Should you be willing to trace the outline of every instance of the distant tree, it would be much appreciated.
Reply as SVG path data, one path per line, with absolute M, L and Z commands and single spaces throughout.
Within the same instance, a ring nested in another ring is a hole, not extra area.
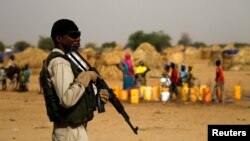
M 117 46 L 117 45 L 115 41 L 111 42 L 106 42 L 102 44 L 101 48 L 113 48 Z
M 205 43 L 196 41 L 197 42 L 192 43 L 192 47 L 193 46 L 197 48 L 202 47 L 206 47 L 207 45 Z
M 155 46 L 156 50 L 160 52 L 163 48 L 169 47 L 171 46 L 170 41 L 171 40 L 170 36 L 169 36 L 162 31 L 158 31 L 160 32 L 154 32 L 150 33 L 145 36 L 147 41 L 148 42 L 153 45 Z
M 238 42 L 234 43 L 234 45 L 237 49 L 238 48 L 246 46 L 249 46 L 250 44 L 248 43 L 243 43 Z
M 181 45 L 188 46 L 192 45 L 192 42 L 190 37 L 187 33 L 183 33 L 181 36 L 180 40 L 178 41 L 178 45 Z
M 49 51 L 53 49 L 54 45 L 53 41 L 51 37 L 46 37 L 40 36 L 39 39 L 38 44 L 38 48 L 42 49 L 43 50 Z
M 128 42 L 126 46 L 134 50 L 142 43 L 145 42 L 147 42 L 155 46 L 156 50 L 160 52 L 163 48 L 171 46 L 170 40 L 171 42 L 171 37 L 163 32 L 163 31 L 154 32 L 150 33 L 145 33 L 141 30 L 139 31 L 137 31 L 129 36 Z
M 143 31 L 141 30 L 139 31 L 137 31 L 129 36 L 128 42 L 126 46 L 127 46 L 132 49 L 135 50 L 143 41 L 144 43 L 144 37 L 145 35 Z
M 4 52 L 5 50 L 5 46 L 3 42 L 1 40 L 0 43 L 0 52 Z
M 227 46 L 227 44 L 218 44 L 220 48 L 223 48 Z
M 91 48 L 95 50 L 97 52 L 103 51 L 99 48 L 101 47 L 98 47 L 95 43 L 89 42 L 85 44 L 83 48 L 81 48 L 79 49 L 84 49 Z
M 92 48 L 94 49 L 98 48 L 96 44 L 91 42 L 85 44 L 84 48 Z
M 19 51 L 23 51 L 31 45 L 25 41 L 19 41 L 14 44 L 14 49 L 18 50 Z

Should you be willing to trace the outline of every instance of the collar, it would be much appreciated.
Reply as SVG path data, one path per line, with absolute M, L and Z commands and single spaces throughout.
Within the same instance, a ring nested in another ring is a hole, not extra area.
M 58 48 L 53 48 L 52 52 L 58 52 L 64 55 L 66 54 L 60 49 Z

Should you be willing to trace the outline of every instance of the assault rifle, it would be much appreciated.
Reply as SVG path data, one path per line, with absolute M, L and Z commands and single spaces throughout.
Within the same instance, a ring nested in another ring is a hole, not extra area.
M 125 110 L 123 106 L 117 98 L 112 89 L 110 89 L 106 82 L 101 78 L 98 78 L 95 84 L 95 85 L 97 88 L 97 90 L 103 89 L 107 89 L 109 94 L 109 100 L 115 108 L 123 117 L 135 134 L 137 134 L 138 129 L 139 129 L 138 127 L 134 127 L 131 123 L 129 119 L 129 117 Z M 98 71 L 93 67 L 82 57 L 78 51 L 71 51 L 71 52 L 67 54 L 68 58 L 74 63 L 83 71 L 94 71 L 99 75 L 100 75 Z M 104 104 L 101 100 L 100 95 L 97 93 L 96 97 L 98 112 L 99 113 L 105 112 L 105 109 Z

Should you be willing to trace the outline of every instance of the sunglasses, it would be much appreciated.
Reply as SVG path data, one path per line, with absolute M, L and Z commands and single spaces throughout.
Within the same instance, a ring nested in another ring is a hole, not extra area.
M 79 31 L 70 31 L 66 33 L 70 36 L 68 37 L 70 37 L 74 39 L 76 39 L 80 37 L 81 36 L 81 32 Z

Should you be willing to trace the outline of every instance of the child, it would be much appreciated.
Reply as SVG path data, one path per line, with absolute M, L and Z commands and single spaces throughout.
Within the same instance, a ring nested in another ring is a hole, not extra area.
M 170 73 L 169 75 L 170 71 L 170 65 L 168 64 L 166 64 L 163 71 L 161 81 L 161 86 L 164 87 L 169 87 L 171 84 L 170 77 Z
M 194 86 L 195 77 L 194 76 L 192 72 L 192 70 L 193 66 L 191 65 L 189 65 L 188 68 L 188 72 L 187 77 L 188 87 L 191 88 Z
M 181 65 L 181 69 L 179 73 L 179 79 L 178 86 L 183 86 L 183 83 L 187 83 L 188 75 L 186 70 L 186 66 L 187 65 L 183 64 Z
M 212 101 L 215 101 L 216 97 L 216 92 L 218 88 L 221 90 L 221 96 L 218 97 L 219 102 L 225 102 L 222 100 L 224 100 L 223 96 L 224 90 L 224 75 L 223 70 L 221 66 L 221 62 L 222 61 L 218 60 L 216 62 L 216 71 L 215 84 L 214 86 L 212 96 L 213 94 L 212 99 Z

